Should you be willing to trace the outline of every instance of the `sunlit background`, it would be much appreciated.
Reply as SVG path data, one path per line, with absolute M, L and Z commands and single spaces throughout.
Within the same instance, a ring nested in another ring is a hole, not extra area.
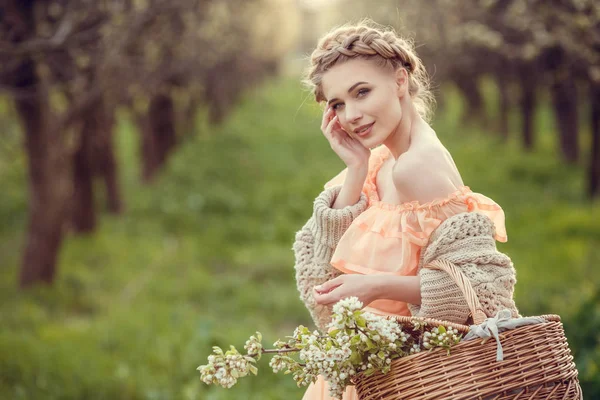
M 523 315 L 559 314 L 562 318 L 587 400 L 600 397 L 600 2 L 589 0 L 360 1 L 356 0 L 6 0 L 0 11 L 0 399 L 123 400 L 300 399 L 303 393 L 288 375 L 273 375 L 266 356 L 259 364 L 259 376 L 242 379 L 232 390 L 204 386 L 196 369 L 210 354 L 212 345 L 243 347 L 245 340 L 258 329 L 268 344 L 291 333 L 298 324 L 313 326 L 294 285 L 293 237 L 312 213 L 312 203 L 324 184 L 344 167 L 319 131 L 321 109 L 299 81 L 317 39 L 334 25 L 368 16 L 413 39 L 433 79 L 438 108 L 432 125 L 452 154 L 468 186 L 496 200 L 506 211 L 509 242 L 497 246 L 511 257 L 517 270 L 516 302 Z

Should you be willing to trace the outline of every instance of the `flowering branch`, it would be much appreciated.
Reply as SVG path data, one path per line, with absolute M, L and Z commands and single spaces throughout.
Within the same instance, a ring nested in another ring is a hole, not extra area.
M 295 352 L 293 353 L 298 352 L 298 350 L 294 348 L 295 349 L 270 349 L 264 350 L 263 348 L 262 353 L 264 354 L 273 353 L 277 353 L 282 354 L 280 353 Z M 253 355 L 250 356 L 254 356 L 254 353 Z
M 247 341 L 244 347 L 247 351 L 247 355 L 241 355 L 232 345 L 227 353 L 218 347 L 213 347 L 214 353 L 208 357 L 208 364 L 198 367 L 202 381 L 208 384 L 217 384 L 226 388 L 232 387 L 238 379 L 251 373 L 257 375 L 257 369 L 255 364 L 263 354 L 274 354 L 269 365 L 275 373 L 284 370 L 287 375 L 291 373 L 298 386 L 306 386 L 315 381 L 320 374 L 328 381 L 331 397 L 341 398 L 345 388 L 356 374 L 362 373 L 368 376 L 378 371 L 385 373 L 389 372 L 392 360 L 398 358 L 417 353 L 425 349 L 433 350 L 437 347 L 445 348 L 449 352 L 452 345 L 459 342 L 462 336 L 455 329 L 438 326 L 427 332 L 423 322 L 415 320 L 411 329 L 405 330 L 396 320 L 361 311 L 363 304 L 354 296 L 340 301 L 333 308 L 333 314 L 327 335 L 322 335 L 317 331 L 311 332 L 304 326 L 297 327 L 287 342 L 278 340 L 274 343 L 275 349 L 264 349 L 262 345 L 262 336 L 259 331 Z M 289 356 L 297 354 L 299 361 Z

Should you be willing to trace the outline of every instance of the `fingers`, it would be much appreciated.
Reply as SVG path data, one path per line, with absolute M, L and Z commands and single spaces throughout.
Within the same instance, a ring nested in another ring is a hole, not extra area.
M 336 287 L 332 291 L 326 292 L 319 292 L 315 290 L 315 292 L 313 295 L 316 303 L 322 305 L 327 305 L 336 303 L 340 300 L 341 290 Z
M 334 133 L 333 135 L 335 125 L 338 121 L 338 117 L 336 114 L 330 121 L 326 128 L 325 134 L 329 139 L 333 139 Z
M 343 276 L 340 276 L 315 287 L 313 295 L 317 304 L 327 305 L 339 301 L 342 290 L 339 289 L 343 282 Z
M 345 132 L 339 121 L 339 116 L 335 114 L 335 110 L 329 109 L 324 115 L 323 122 L 321 129 L 324 135 L 330 140 L 334 138 L 338 132 L 335 131 Z
M 319 286 L 315 286 L 315 290 L 318 292 L 323 293 L 328 292 L 342 284 L 342 276 L 339 276 L 335 278 L 325 282 Z
M 325 133 L 326 128 L 328 125 L 334 113 L 332 108 L 330 107 L 328 107 L 324 113 L 323 116 L 322 121 L 321 130 Z

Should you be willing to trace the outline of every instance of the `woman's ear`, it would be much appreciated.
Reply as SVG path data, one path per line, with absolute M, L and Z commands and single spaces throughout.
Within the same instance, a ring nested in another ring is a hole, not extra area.
M 403 68 L 398 68 L 396 71 L 395 76 L 396 80 L 397 92 L 398 97 L 401 98 L 405 96 L 408 92 L 408 75 L 407 71 Z

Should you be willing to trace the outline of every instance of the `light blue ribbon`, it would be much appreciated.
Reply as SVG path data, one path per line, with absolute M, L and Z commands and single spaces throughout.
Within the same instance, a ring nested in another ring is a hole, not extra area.
M 546 320 L 540 317 L 511 318 L 511 311 L 507 309 L 503 309 L 498 312 L 495 317 L 487 318 L 484 322 L 479 325 L 471 325 L 470 330 L 462 340 L 470 340 L 476 338 L 482 338 L 484 343 L 493 336 L 497 342 L 497 361 L 503 361 L 503 352 L 499 337 L 499 333 L 510 329 L 514 329 L 518 327 L 546 322 Z

